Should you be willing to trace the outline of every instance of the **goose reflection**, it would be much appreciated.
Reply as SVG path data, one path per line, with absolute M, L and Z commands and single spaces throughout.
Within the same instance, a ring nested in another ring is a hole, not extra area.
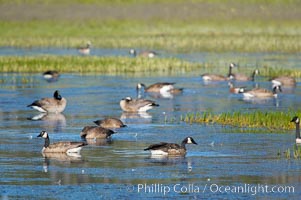
M 154 155 L 150 155 L 147 159 L 146 157 L 146 161 L 148 161 L 152 163 L 167 166 L 177 165 L 181 164 L 186 166 L 188 172 L 191 172 L 193 168 L 192 161 L 190 157 L 174 156 L 155 155 Z
M 79 163 L 83 162 L 81 155 L 78 153 L 42 153 L 42 155 L 44 158 L 43 169 L 46 174 L 48 171 L 49 166 L 51 161 L 54 161 L 64 163 L 64 165 L 67 164 L 75 163 Z
M 133 112 L 123 112 L 121 116 L 120 115 L 120 119 L 126 123 L 126 124 L 137 123 L 141 123 L 139 124 L 146 123 L 151 123 L 152 121 L 152 115 L 148 113 L 144 112 L 137 112 L 139 113 Z
M 55 131 L 53 132 L 59 132 L 63 129 L 61 128 L 66 126 L 66 120 L 65 116 L 61 113 L 41 113 L 32 117 L 29 117 L 28 120 L 37 121 L 42 121 L 43 123 L 43 127 L 51 128 Z

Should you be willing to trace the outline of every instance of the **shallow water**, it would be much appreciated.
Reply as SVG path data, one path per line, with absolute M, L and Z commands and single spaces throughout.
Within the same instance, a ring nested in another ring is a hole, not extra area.
M 4 80 L 0 87 L 0 160 L 1 199 L 74 199 L 80 197 L 84 199 L 106 199 L 159 198 L 163 197 L 172 198 L 186 197 L 190 199 L 215 198 L 229 198 L 240 199 L 267 198 L 296 199 L 300 198 L 301 164 L 299 160 L 278 158 L 277 153 L 293 147 L 294 141 L 294 130 L 286 134 L 242 133 L 237 129 L 217 125 L 187 124 L 179 121 L 180 117 L 186 113 L 210 110 L 216 112 L 241 110 L 246 111 L 253 109 L 282 110 L 300 106 L 300 84 L 293 90 L 286 90 L 278 98 L 265 101 L 244 101 L 241 95 L 228 94 L 228 85 L 224 82 L 206 85 L 201 80 L 199 75 L 164 77 L 144 77 L 62 74 L 58 81 L 50 83 L 42 79 L 41 74 L 2 74 L 0 78 Z M 104 141 L 89 145 L 82 150 L 81 157 L 72 157 L 60 154 L 43 156 L 40 152 L 44 140 L 36 137 L 41 130 L 49 131 L 51 142 L 63 140 L 80 141 L 79 133 L 84 126 L 93 125 L 93 121 L 107 116 L 118 117 L 126 123 L 127 127 L 117 130 L 110 142 Z M 119 107 L 119 100 L 127 96 L 136 97 L 135 85 L 139 82 L 143 82 L 147 85 L 159 81 L 176 82 L 178 87 L 184 88 L 183 94 L 169 98 L 146 96 L 161 105 L 145 114 L 124 114 Z M 68 101 L 68 105 L 63 114 L 45 116 L 40 120 L 28 120 L 40 113 L 25 107 L 34 100 L 51 95 L 57 88 Z M 166 158 L 150 157 L 149 153 L 142 150 L 150 144 L 163 141 L 180 143 L 185 136 L 192 136 L 199 145 L 187 145 L 188 152 L 185 158 Z M 270 83 L 260 78 L 259 85 L 270 89 Z M 243 84 L 251 88 L 254 83 L 248 82 Z M 190 60 L 198 56 L 185 57 Z M 24 77 L 30 81 L 23 83 Z M 272 193 L 272 189 L 280 191 Z M 292 61 L 291 66 L 297 65 Z

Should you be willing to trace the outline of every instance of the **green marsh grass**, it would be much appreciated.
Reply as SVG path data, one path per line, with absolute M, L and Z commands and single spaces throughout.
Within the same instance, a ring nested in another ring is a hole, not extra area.
M 118 74 L 149 74 L 153 73 L 168 74 L 178 74 L 196 71 L 202 67 L 201 64 L 193 63 L 188 62 L 173 58 L 167 59 L 130 58 L 126 57 L 116 57 L 72 56 L 39 56 L 27 57 L 10 56 L 6 57 L 0 57 L 0 72 L 34 73 L 41 73 L 48 69 L 56 70 L 62 73 L 99 73 L 115 75 Z
M 0 29 L 0 46 L 13 46 L 24 47 L 41 46 L 46 47 L 51 46 L 72 48 L 85 44 L 88 40 L 92 42 L 93 46 L 99 48 L 138 48 L 157 49 L 176 52 L 198 52 L 202 51 L 213 52 L 300 52 L 301 46 L 301 39 L 300 13 L 298 9 L 301 4 L 296 0 L 277 1 L 269 0 L 264 1 L 256 0 L 246 1 L 240 0 L 236 1 L 230 0 L 225 1 L 219 0 L 187 0 L 165 1 L 153 0 L 131 1 L 85 0 L 68 1 L 48 0 L 43 2 L 36 0 L 21 1 L 17 0 L 10 1 L 5 0 L 0 2 Z M 70 9 L 71 14 L 65 10 Z
M 268 130 L 262 132 L 284 132 L 289 130 L 293 130 L 295 127 L 294 123 L 290 122 L 291 118 L 296 115 L 300 115 L 301 111 L 279 112 L 281 111 L 260 111 L 248 112 L 250 113 L 237 111 L 235 112 L 226 112 L 217 114 L 212 112 L 194 113 L 188 113 L 185 115 L 180 117 L 180 120 L 189 123 L 210 123 L 236 127 L 248 129 L 263 129 Z
M 295 144 L 292 148 L 288 148 L 281 152 L 281 150 L 279 149 L 277 154 L 279 159 L 280 158 L 283 156 L 285 157 L 283 158 L 289 159 L 293 158 L 294 159 L 301 159 L 301 146 Z

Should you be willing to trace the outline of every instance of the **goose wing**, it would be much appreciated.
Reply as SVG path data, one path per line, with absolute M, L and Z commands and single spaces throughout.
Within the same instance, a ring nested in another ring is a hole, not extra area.
M 64 141 L 60 141 L 62 142 L 58 142 L 50 144 L 47 148 L 47 152 L 66 152 L 70 149 L 72 149 L 87 145 L 86 143 L 82 142 L 76 142 Z

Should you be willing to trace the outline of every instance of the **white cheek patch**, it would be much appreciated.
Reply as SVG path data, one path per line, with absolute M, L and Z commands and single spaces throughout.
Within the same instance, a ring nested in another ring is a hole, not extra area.
M 298 117 L 296 120 L 296 123 L 299 123 L 300 121 L 300 119 Z
M 191 138 L 188 138 L 187 140 L 187 144 L 192 144 Z

